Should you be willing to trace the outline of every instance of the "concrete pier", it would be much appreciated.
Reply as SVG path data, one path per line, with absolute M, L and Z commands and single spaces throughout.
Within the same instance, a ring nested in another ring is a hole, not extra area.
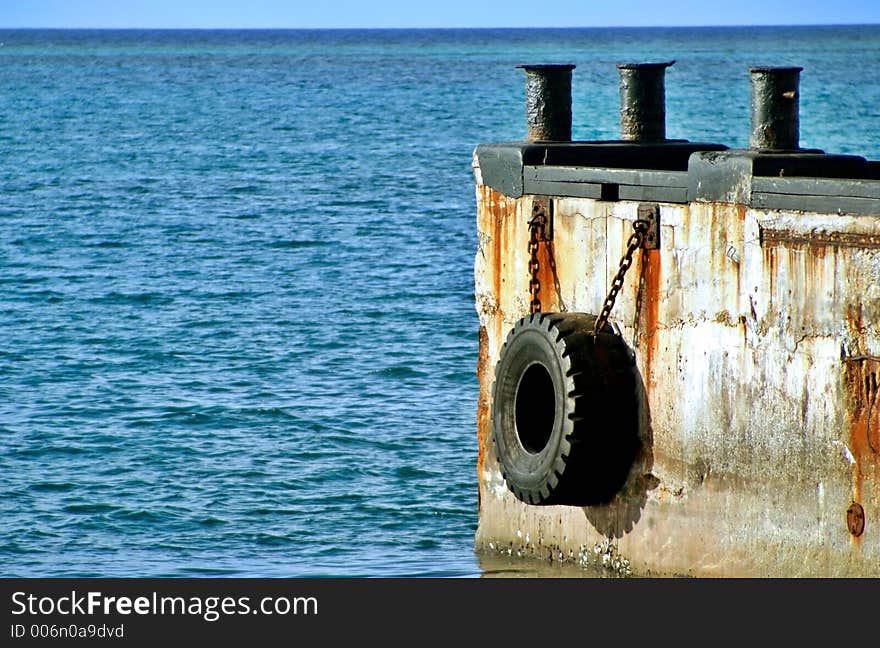
M 479 145 L 474 154 L 479 245 L 475 259 L 475 295 L 480 324 L 478 438 L 479 523 L 475 543 L 485 554 L 522 555 L 578 564 L 603 562 L 615 569 L 643 575 L 736 576 L 880 576 L 880 162 L 798 148 L 796 68 L 786 69 L 782 82 L 772 68 L 754 68 L 759 83 L 773 82 L 753 95 L 752 149 L 730 150 L 722 144 L 667 141 L 662 133 L 610 142 L 526 142 Z M 639 449 L 625 484 L 609 502 L 591 506 L 539 506 L 516 499 L 503 479 L 492 435 L 492 386 L 503 342 L 516 321 L 529 314 L 529 221 L 539 200 L 551 217 L 552 235 L 537 247 L 541 311 L 599 314 L 642 206 L 659 211 L 659 247 L 637 249 L 610 318 L 634 356 L 639 407 Z

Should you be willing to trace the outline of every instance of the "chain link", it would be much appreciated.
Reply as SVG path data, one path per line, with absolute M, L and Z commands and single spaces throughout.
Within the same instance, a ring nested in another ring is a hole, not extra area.
M 530 302 L 530 313 L 533 314 L 541 312 L 540 290 L 541 286 L 538 276 L 540 266 L 537 255 L 539 244 L 545 237 L 545 228 L 547 221 L 546 215 L 542 209 L 536 206 L 533 210 L 533 217 L 529 223 L 530 238 L 528 246 L 529 252 L 529 270 L 530 276 L 529 289 L 531 301 Z
M 634 253 L 642 244 L 650 228 L 650 221 L 638 218 L 633 224 L 633 232 L 628 239 L 626 252 L 621 259 L 619 268 L 612 282 L 611 287 L 603 305 L 602 310 L 594 325 L 593 335 L 594 339 L 606 325 L 617 296 L 623 285 L 625 275 L 632 263 Z

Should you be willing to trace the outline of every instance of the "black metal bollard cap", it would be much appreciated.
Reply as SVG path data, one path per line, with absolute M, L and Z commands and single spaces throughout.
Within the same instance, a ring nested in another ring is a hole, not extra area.
M 665 118 L 665 70 L 676 62 L 672 61 L 645 63 L 622 63 L 617 65 L 620 76 L 620 114 L 621 138 L 628 141 L 647 142 L 666 141 Z
M 753 67 L 749 69 L 751 82 L 751 116 L 750 147 L 757 150 L 772 151 L 799 150 L 799 77 L 802 67 Z
M 526 113 L 528 129 L 527 141 L 553 141 L 564 142 L 571 141 L 572 120 L 571 99 L 571 88 L 572 70 L 577 66 L 569 64 L 540 64 L 536 65 L 520 65 L 516 67 L 526 71 Z

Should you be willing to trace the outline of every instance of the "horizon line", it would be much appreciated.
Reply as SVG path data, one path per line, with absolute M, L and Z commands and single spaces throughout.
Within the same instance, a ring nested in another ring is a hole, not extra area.
M 529 30 L 569 30 L 592 29 L 715 29 L 805 27 L 880 27 L 880 23 L 850 22 L 818 23 L 719 24 L 701 24 L 637 25 L 549 26 L 532 27 L 524 26 L 489 26 L 419 27 L 415 26 L 405 27 L 279 27 L 196 27 L 178 26 L 174 27 L 162 26 L 80 26 L 70 27 L 48 26 L 0 26 L 0 30 L 15 31 L 39 30 L 50 31 L 227 31 L 417 31 L 432 31 Z

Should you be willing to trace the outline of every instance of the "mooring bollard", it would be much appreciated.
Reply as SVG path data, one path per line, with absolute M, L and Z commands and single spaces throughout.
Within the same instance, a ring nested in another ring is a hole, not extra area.
M 751 120 L 750 147 L 757 150 L 774 151 L 799 150 L 799 75 L 803 67 L 754 67 L 749 69 L 751 80 Z
M 626 141 L 645 142 L 666 141 L 665 124 L 665 69 L 674 64 L 675 60 L 655 63 L 625 63 L 617 65 L 620 76 L 620 116 L 621 138 Z
M 520 65 L 516 67 L 526 70 L 526 113 L 528 128 L 528 141 L 551 141 L 566 142 L 571 141 L 572 120 L 571 99 L 571 87 L 572 71 L 576 65 L 566 64 L 545 64 L 541 65 Z

